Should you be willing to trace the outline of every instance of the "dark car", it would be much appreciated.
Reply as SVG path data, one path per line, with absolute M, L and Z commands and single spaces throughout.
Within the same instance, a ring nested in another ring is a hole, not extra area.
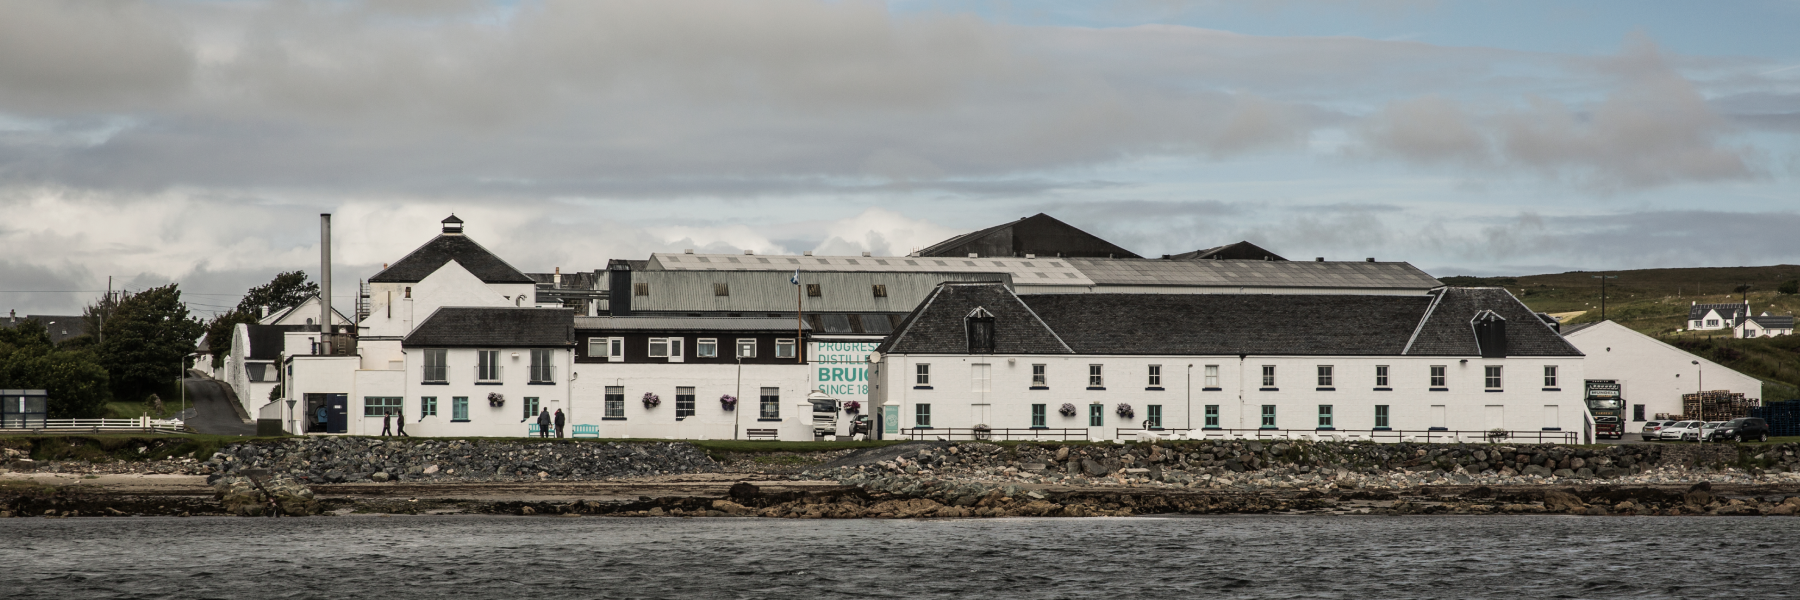
M 1742 442 L 1750 440 L 1761 441 L 1766 441 L 1769 436 L 1770 429 L 1765 420 L 1758 418 L 1739 418 L 1727 422 L 1715 429 L 1709 441 L 1721 441 L 1728 440 Z

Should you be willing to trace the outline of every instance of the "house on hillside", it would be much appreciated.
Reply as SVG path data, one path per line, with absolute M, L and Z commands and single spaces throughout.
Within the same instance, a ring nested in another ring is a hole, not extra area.
M 1765 311 L 1760 315 L 1743 318 L 1734 328 L 1734 337 L 1741 338 L 1773 337 L 1793 334 L 1795 318 L 1791 315 L 1779 316 L 1774 316 Z
M 884 437 L 968 436 L 977 426 L 1006 431 L 1008 437 L 1031 437 L 1036 429 L 1061 438 L 1073 430 L 1088 440 L 1118 439 L 1131 430 L 1184 430 L 1196 435 L 1356 435 L 1364 439 L 1452 431 L 1478 438 L 1485 432 L 1500 428 L 1525 441 L 1568 432 L 1578 441 L 1587 424 L 1579 389 L 1566 383 L 1583 379 L 1581 353 L 1502 288 L 1445 288 L 1423 295 L 1230 294 L 1018 294 L 998 284 L 945 283 L 928 297 L 875 352 L 871 395 Z
M 1763 395 L 1761 381 L 1611 321 L 1565 326 L 1562 336 L 1585 355 L 1584 373 L 1587 381 L 1616 383 L 1631 422 L 1642 422 L 1660 413 L 1679 414 L 1684 411 L 1681 395 L 1704 390 L 1725 390 L 1744 393 L 1748 397 L 1759 398 Z M 1635 433 L 1641 428 L 1627 426 L 1627 436 Z M 1571 380 L 1568 384 L 1573 388 L 1586 382 Z
M 1769 337 L 1793 334 L 1793 316 L 1773 316 L 1766 311 L 1755 316 L 1747 303 L 1706 304 L 1692 303 L 1687 321 L 1687 329 L 1694 331 L 1708 331 L 1731 330 L 1735 338 Z

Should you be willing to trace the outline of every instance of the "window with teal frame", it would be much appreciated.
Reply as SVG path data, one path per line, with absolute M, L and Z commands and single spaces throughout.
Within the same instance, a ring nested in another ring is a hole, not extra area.
M 1333 405 L 1318 405 L 1318 428 L 1325 429 L 1329 429 L 1334 428 L 1333 411 Z
M 469 422 L 469 402 L 468 397 L 457 396 L 452 398 L 452 418 L 453 422 Z
M 1389 405 L 1375 405 L 1375 428 L 1386 428 L 1390 427 L 1389 422 Z
M 1276 416 L 1276 405 L 1262 405 L 1261 412 L 1261 428 L 1268 429 L 1273 429 L 1277 427 Z
M 1047 427 L 1047 404 L 1031 404 L 1031 419 L 1030 423 L 1032 428 L 1042 428 Z
M 1219 405 L 1205 405 L 1204 410 L 1204 428 L 1220 428 L 1220 409 Z

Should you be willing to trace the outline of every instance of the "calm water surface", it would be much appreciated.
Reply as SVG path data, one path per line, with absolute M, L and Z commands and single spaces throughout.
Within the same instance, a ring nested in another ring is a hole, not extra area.
M 0 521 L 0 597 L 13 598 L 897 598 L 1521 598 L 1690 598 L 1721 595 L 1710 581 L 1731 580 L 1729 597 L 1790 598 L 1800 594 L 1800 519 L 1746 518 L 1385 517 L 1253 517 L 949 520 L 945 521 L 541 518 L 444 516 L 285 519 L 203 518 L 11 519 Z

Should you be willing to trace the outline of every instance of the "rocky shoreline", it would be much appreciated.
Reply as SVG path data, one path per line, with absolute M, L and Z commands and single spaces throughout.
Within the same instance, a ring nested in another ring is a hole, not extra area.
M 710 456 L 700 448 L 681 442 L 530 443 L 494 441 L 309 438 L 230 445 L 203 459 L 191 456 L 141 461 L 31 461 L 10 447 L 1 465 L 10 470 L 93 478 L 99 473 L 170 474 L 193 482 L 179 492 L 135 493 L 98 486 L 59 486 L 0 477 L 0 516 L 259 515 L 268 513 L 268 491 L 285 514 L 487 514 L 652 517 L 889 518 L 1061 517 L 1197 514 L 1407 515 L 1411 514 L 1794 515 L 1800 506 L 1800 445 L 1640 444 L 1598 447 L 1467 444 L 1377 444 L 1293 441 L 1173 442 L 1138 444 L 1047 444 L 915 443 L 793 456 L 788 462 Z M 737 482 L 667 494 L 667 482 L 703 476 Z M 609 482 L 611 499 L 595 499 L 593 488 L 565 482 Z M 617 496 L 636 487 L 664 495 Z M 253 470 L 263 475 L 260 489 L 242 475 Z

